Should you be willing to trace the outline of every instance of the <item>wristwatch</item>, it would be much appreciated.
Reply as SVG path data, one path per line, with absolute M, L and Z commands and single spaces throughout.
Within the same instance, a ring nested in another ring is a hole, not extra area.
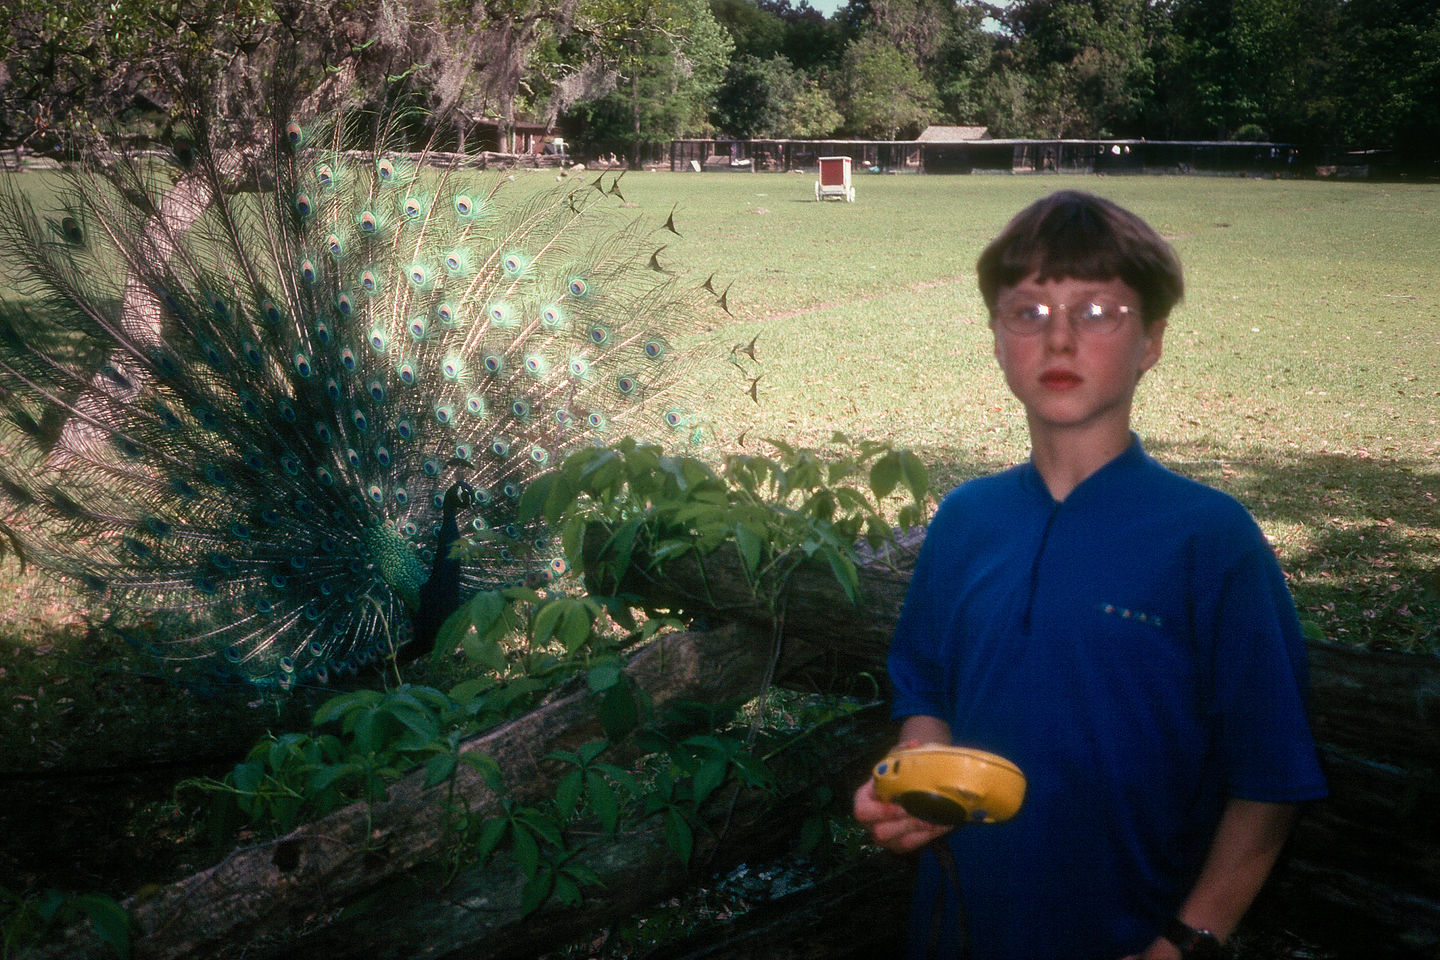
M 1182 960 L 1219 960 L 1224 954 L 1220 941 L 1214 934 L 1206 930 L 1193 928 L 1177 918 L 1170 918 L 1162 935 L 1180 950 Z

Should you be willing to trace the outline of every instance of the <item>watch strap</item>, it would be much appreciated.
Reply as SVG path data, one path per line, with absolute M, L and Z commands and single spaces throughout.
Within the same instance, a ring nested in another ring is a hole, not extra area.
M 1179 949 L 1183 960 L 1216 960 L 1224 954 L 1219 939 L 1212 933 L 1206 930 L 1193 928 L 1177 918 L 1171 917 L 1161 935 Z

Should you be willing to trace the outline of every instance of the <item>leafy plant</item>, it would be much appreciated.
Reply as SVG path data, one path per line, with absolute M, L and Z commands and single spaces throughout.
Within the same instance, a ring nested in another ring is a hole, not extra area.
M 110 897 L 97 894 L 75 895 L 49 890 L 39 894 L 24 896 L 0 886 L 0 953 L 7 960 L 31 946 L 45 942 L 65 928 L 86 919 L 100 941 L 113 949 L 118 957 L 127 958 L 131 956 L 131 920 L 126 911 Z

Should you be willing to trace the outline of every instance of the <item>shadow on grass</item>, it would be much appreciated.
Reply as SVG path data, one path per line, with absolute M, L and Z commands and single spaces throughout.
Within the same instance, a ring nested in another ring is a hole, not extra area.
M 1440 472 L 1421 462 L 1330 453 L 1310 453 L 1268 449 L 1217 450 L 1213 445 L 1146 439 L 1146 448 L 1156 459 L 1177 471 L 1233 495 L 1248 507 L 1275 544 L 1306 628 L 1336 642 L 1377 650 L 1440 653 Z M 1006 468 L 1007 462 L 981 459 L 958 447 L 923 450 L 938 496 L 968 478 Z

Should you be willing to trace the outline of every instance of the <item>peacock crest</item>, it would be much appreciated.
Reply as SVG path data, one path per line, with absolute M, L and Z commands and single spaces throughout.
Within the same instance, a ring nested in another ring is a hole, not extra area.
M 689 446 L 706 438 L 689 398 L 700 389 L 686 345 L 718 306 L 712 280 L 698 286 L 668 273 L 659 260 L 654 229 L 622 212 L 619 174 L 543 187 L 404 148 L 393 126 L 367 134 L 336 117 L 309 123 L 280 119 L 256 150 L 221 149 L 196 136 L 171 163 L 114 154 L 74 171 L 61 198 L 43 209 L 10 188 L 0 207 L 0 243 L 18 280 L 0 315 L 0 488 L 6 524 L 30 561 L 81 581 L 109 607 L 150 626 L 144 633 L 167 659 L 191 659 L 270 687 L 322 681 L 389 654 L 398 643 L 427 644 L 459 594 L 504 584 L 545 582 L 566 570 L 545 529 L 517 518 L 524 485 L 576 447 L 631 436 Z M 462 561 L 449 558 L 457 538 L 471 540 Z

